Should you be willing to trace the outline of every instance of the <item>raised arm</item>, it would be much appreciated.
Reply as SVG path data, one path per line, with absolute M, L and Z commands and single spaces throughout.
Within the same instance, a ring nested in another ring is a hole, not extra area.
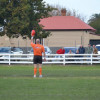
M 33 43 L 34 36 L 35 34 L 35 30 L 32 30 L 31 33 L 31 43 Z
M 34 42 L 33 44 L 34 36 L 32 36 L 31 39 L 31 45 L 32 47 L 36 44 Z
M 35 36 L 31 36 L 31 41 L 33 44 L 34 37 Z

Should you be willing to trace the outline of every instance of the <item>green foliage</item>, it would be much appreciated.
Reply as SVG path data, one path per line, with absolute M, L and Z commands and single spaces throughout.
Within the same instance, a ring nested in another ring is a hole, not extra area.
M 44 0 L 0 0 L 0 25 L 3 26 L 4 26 L 4 31 L 1 33 L 0 34 L 2 36 L 6 34 L 9 37 L 14 37 L 18 36 L 17 37 L 21 35 L 22 36 L 28 36 L 30 39 L 31 35 L 30 33 L 33 28 L 36 32 L 36 34 L 35 38 L 47 38 L 45 37 L 49 36 L 50 32 L 48 32 L 44 31 L 40 25 L 39 24 L 40 20 L 44 15 L 44 17 L 48 17 L 49 16 L 48 12 L 52 10 L 51 9 L 48 5 L 47 7 L 44 2 L 42 1 Z
M 92 15 L 91 19 L 88 21 L 89 25 L 93 27 L 97 30 L 96 33 L 96 34 L 100 34 L 100 14 L 95 14 L 93 15 Z

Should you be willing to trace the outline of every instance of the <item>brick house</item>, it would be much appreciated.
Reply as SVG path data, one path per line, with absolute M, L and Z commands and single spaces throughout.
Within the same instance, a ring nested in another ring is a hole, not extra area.
M 41 23 L 44 27 L 42 28 L 47 31 L 50 31 L 51 32 L 51 36 L 50 36 L 45 39 L 44 40 L 44 45 L 46 45 L 50 47 L 63 47 L 61 46 L 65 47 L 78 46 L 82 44 L 82 45 L 86 47 L 89 43 L 91 39 L 96 38 L 94 39 L 99 39 L 100 37 L 100 36 L 93 35 L 93 33 L 94 35 L 96 30 L 92 27 L 85 23 L 79 19 L 73 16 L 52 16 L 54 17 L 50 17 L 42 19 L 41 18 L 40 25 Z

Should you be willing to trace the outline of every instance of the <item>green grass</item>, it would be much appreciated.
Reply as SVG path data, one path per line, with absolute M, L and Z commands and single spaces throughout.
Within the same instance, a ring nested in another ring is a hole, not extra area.
M 34 78 L 33 77 L 33 68 L 35 68 L 31 65 L 13 65 L 9 66 L 5 65 L 0 65 L 0 100 L 100 100 L 100 65 L 87 66 L 85 65 L 68 65 L 64 66 L 60 65 L 44 65 L 43 68 L 43 78 L 38 78 L 40 77 Z M 39 74 L 40 73 L 37 73 L 37 77 Z

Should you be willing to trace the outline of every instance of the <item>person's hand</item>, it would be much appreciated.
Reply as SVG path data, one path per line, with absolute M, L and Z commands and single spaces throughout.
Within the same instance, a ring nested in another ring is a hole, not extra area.
M 46 58 L 44 56 L 44 61 L 46 61 Z
M 34 36 L 32 36 L 31 38 L 33 41 Z

